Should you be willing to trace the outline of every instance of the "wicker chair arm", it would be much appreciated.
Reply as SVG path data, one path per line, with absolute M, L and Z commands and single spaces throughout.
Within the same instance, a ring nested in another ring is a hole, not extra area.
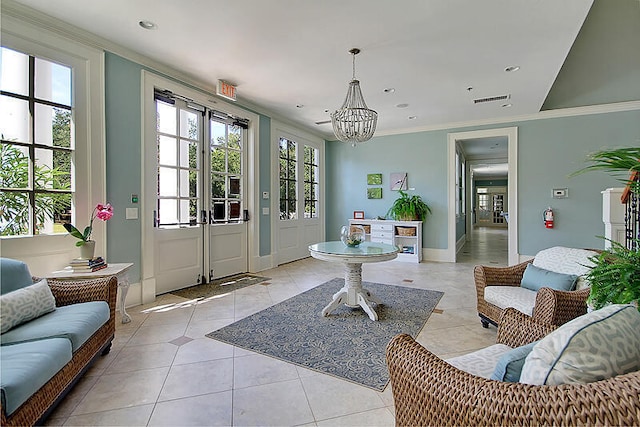
M 386 354 L 390 375 L 395 406 L 397 426 L 411 426 L 434 425 L 442 426 L 521 425 L 638 425 L 640 421 L 640 406 L 639 401 L 640 371 L 591 384 L 568 384 L 560 386 L 540 386 L 494 381 L 474 376 L 453 367 L 430 352 L 406 334 L 395 336 L 388 345 Z
M 557 326 L 550 324 L 546 324 L 523 313 L 513 308 L 509 307 L 504 311 L 499 323 L 496 342 L 507 345 L 514 348 L 539 340 L 554 330 Z
M 476 287 L 479 289 L 488 286 L 498 286 L 502 285 L 509 286 L 519 286 L 521 282 L 524 272 L 528 264 L 529 264 L 533 261 L 529 260 L 522 263 L 507 267 L 494 267 L 478 265 L 474 267 L 474 276 Z
M 537 293 L 533 314 L 533 318 L 543 323 L 552 324 L 559 326 L 584 314 L 587 312 L 586 302 L 590 293 L 590 289 L 588 288 L 577 291 L 564 291 L 556 290 L 546 287 L 542 287 Z
M 47 282 L 56 300 L 56 306 L 63 306 L 77 303 L 93 301 L 107 301 L 113 314 L 115 313 L 117 286 L 118 282 L 116 276 L 92 279 L 68 280 L 47 279 Z

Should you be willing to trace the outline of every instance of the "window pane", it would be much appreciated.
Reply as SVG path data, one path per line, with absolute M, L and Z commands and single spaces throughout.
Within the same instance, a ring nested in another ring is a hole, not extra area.
M 199 139 L 199 135 L 200 131 L 198 123 L 198 115 L 193 112 L 185 110 L 180 110 L 180 136 L 183 137 L 196 140 Z
M 71 68 L 39 58 L 35 58 L 35 96 L 37 98 L 69 106 L 71 106 Z
M 176 112 L 175 108 L 171 105 L 164 103 L 160 101 L 157 101 L 157 129 L 159 132 L 166 133 L 172 135 L 176 135 L 177 126 L 176 119 Z
M 0 131 L 2 139 L 11 141 L 30 142 L 29 137 L 29 109 L 27 101 L 0 95 L 0 123 L 2 123 L 2 127 Z
M 191 170 L 190 172 L 189 170 L 189 197 L 200 197 L 199 190 L 198 192 L 199 173 L 195 171 Z
M 241 192 L 240 183 L 240 178 L 236 177 L 230 177 L 229 180 L 229 195 L 228 193 L 229 198 L 236 198 L 240 197 Z
M 236 149 L 241 149 L 242 128 L 235 126 L 229 126 L 228 146 L 231 148 Z
M 224 176 L 218 175 L 212 175 L 212 198 L 218 199 L 225 198 L 226 194 L 226 189 L 225 180 Z
M 69 148 L 71 145 L 71 111 L 55 108 L 46 105 L 35 103 L 35 142 L 44 145 Z
M 177 170 L 169 168 L 163 167 L 159 167 L 159 195 L 166 197 L 177 197 Z
M 198 200 L 194 199 L 190 199 L 192 200 L 189 200 L 189 221 L 190 225 L 197 225 L 198 219 L 198 215 L 199 209 L 198 204 Z
M 213 148 L 211 151 L 211 170 L 217 172 L 226 172 L 226 150 L 221 148 Z
M 241 152 L 233 150 L 227 150 L 228 162 L 228 172 L 230 173 L 241 174 Z
M 179 196 L 182 197 L 189 197 L 190 192 L 189 171 L 184 169 L 179 170 L 180 180 Z
M 49 193 L 36 193 L 35 198 L 36 226 L 36 234 L 67 233 L 62 224 L 71 218 L 71 194 Z
M 0 191 L 0 235 L 5 236 L 13 236 L 29 234 L 29 217 L 30 213 L 29 204 L 29 197 L 27 193 L 21 193 Z
M 224 202 L 214 202 L 213 207 L 213 216 L 214 220 L 220 221 L 225 219 L 225 206 Z
M 27 96 L 29 85 L 29 56 L 4 47 L 0 49 L 0 90 Z
M 191 224 L 190 211 L 190 204 L 188 199 L 184 199 L 179 201 L 180 211 L 180 223 L 183 224 Z
M 240 218 L 241 205 L 240 202 L 229 202 L 229 219 L 232 219 L 236 220 Z
M 20 147 L 4 143 L 0 145 L 1 166 L 0 173 L 0 187 L 9 188 L 27 188 L 29 184 L 29 165 L 28 150 L 24 147 Z M 1 204 L 0 209 L 2 208 Z
M 35 167 L 34 186 L 37 189 L 50 189 L 54 188 L 54 180 L 55 172 L 53 164 L 53 150 L 37 149 L 35 151 L 35 159 L 36 163 Z
M 161 225 L 166 224 L 174 224 L 178 223 L 177 210 L 177 199 L 160 199 L 159 202 L 159 220 Z
M 185 140 L 180 140 L 180 167 L 197 169 L 199 168 L 198 143 Z
M 173 166 L 177 166 L 176 150 L 176 146 L 177 142 L 175 138 L 164 136 L 159 136 L 159 145 L 158 149 L 159 151 L 158 158 L 161 165 Z
M 211 145 L 222 146 L 226 146 L 226 124 L 211 120 L 210 122 L 211 126 Z

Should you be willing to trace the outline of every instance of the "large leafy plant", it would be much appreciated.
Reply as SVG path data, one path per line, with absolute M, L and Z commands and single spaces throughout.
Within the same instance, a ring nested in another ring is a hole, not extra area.
M 611 247 L 598 255 L 589 259 L 594 265 L 587 276 L 591 289 L 589 299 L 590 305 L 597 310 L 610 303 L 617 304 L 636 303 L 640 302 L 640 250 L 631 250 L 617 242 L 611 240 Z M 640 242 L 636 242 L 639 246 Z
M 424 202 L 420 196 L 416 195 L 409 196 L 406 192 L 399 190 L 399 197 L 394 202 L 387 213 L 387 216 L 397 220 L 412 220 L 419 219 L 424 221 L 426 217 L 431 211 L 430 207 Z
M 590 171 L 604 171 L 609 173 L 630 187 L 631 191 L 640 195 L 640 182 L 631 180 L 630 175 L 633 171 L 640 173 L 640 147 L 627 147 L 629 148 L 609 149 L 601 150 L 590 154 L 587 159 L 591 164 L 571 174 L 572 176 L 584 173 Z

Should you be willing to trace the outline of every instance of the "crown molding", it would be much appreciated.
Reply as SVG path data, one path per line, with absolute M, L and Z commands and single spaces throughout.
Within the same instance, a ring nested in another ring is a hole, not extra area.
M 112 53 L 143 66 L 150 70 L 175 79 L 217 100 L 225 100 L 216 94 L 216 87 L 209 82 L 198 79 L 178 69 L 174 68 L 92 33 L 12 0 L 0 0 L 0 5 L 2 9 L 2 14 L 46 30 L 81 44 Z M 316 129 L 293 121 L 289 118 L 283 117 L 249 101 L 238 95 L 237 105 L 242 108 L 268 117 L 306 131 L 326 141 L 326 135 Z
M 377 132 L 374 137 L 383 136 L 387 136 L 438 130 L 457 129 L 472 127 L 538 120 L 598 114 L 640 110 L 640 101 L 628 101 L 624 102 L 578 107 L 541 111 L 540 113 L 481 120 L 454 122 L 411 128 L 400 130 Z

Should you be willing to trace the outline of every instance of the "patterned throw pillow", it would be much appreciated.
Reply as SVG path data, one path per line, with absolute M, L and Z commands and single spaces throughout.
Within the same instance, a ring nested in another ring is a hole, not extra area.
M 589 383 L 640 370 L 640 313 L 633 305 L 613 305 L 585 314 L 563 325 L 542 339 L 533 349 L 525 361 L 520 379 L 522 383 L 538 385 L 556 385 L 568 383 Z
M 4 333 L 16 326 L 55 310 L 55 299 L 47 283 L 46 279 L 43 279 L 37 283 L 8 293 L 0 296 L 0 333 Z
M 558 246 L 542 250 L 537 253 L 534 259 L 533 265 L 540 268 L 558 273 L 567 274 L 572 274 L 578 276 L 578 280 L 575 289 L 580 290 L 589 286 L 584 277 L 589 272 L 593 265 L 589 258 L 599 254 L 596 252 L 584 249 L 572 248 Z

